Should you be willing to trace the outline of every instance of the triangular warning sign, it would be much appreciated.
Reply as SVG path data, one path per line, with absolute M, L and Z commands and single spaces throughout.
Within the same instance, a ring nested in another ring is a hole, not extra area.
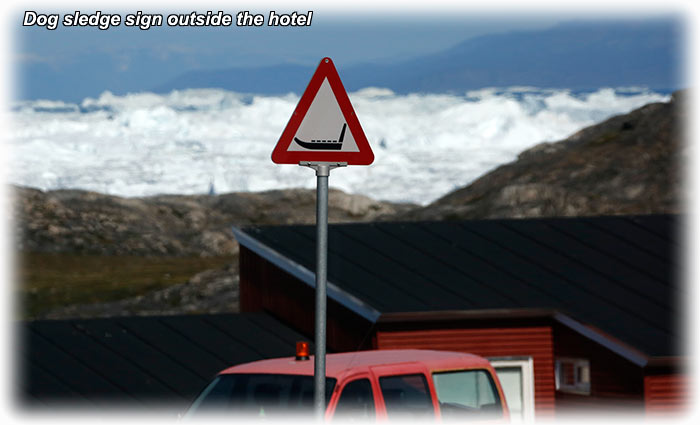
M 302 162 L 344 162 L 350 165 L 369 165 L 374 161 L 374 155 L 349 99 L 331 58 L 323 58 L 316 70 L 272 153 L 272 161 L 279 164 L 298 164 Z

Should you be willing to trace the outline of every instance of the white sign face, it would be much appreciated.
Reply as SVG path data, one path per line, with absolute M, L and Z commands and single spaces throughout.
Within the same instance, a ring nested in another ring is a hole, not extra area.
M 329 83 L 325 77 L 320 87 L 297 131 L 292 142 L 286 151 L 349 152 L 359 152 L 359 149 Z

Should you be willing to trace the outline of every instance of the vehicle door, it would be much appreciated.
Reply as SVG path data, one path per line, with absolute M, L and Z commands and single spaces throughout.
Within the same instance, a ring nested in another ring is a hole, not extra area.
M 422 363 L 404 363 L 402 364 L 372 367 L 371 372 L 375 377 L 380 396 L 377 405 L 377 419 L 382 420 L 388 420 L 392 421 L 409 419 L 413 421 L 433 421 L 439 415 L 436 400 L 432 395 L 435 393 L 428 369 Z

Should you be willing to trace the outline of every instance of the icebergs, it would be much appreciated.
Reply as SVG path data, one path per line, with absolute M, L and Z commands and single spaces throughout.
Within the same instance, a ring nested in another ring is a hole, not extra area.
M 218 193 L 297 187 L 315 187 L 313 172 L 301 167 L 273 165 L 270 154 L 298 101 L 298 95 L 258 96 L 213 89 L 172 91 L 168 94 L 134 93 L 121 96 L 106 92 L 96 99 L 86 99 L 79 105 L 48 101 L 21 102 L 13 106 L 9 145 L 12 158 L 9 182 L 46 189 L 79 188 L 126 196 L 137 196 L 164 193 L 206 193 L 213 181 Z M 541 142 L 560 140 L 584 127 L 651 102 L 666 101 L 670 96 L 639 88 L 612 89 L 606 87 L 590 93 L 526 87 L 476 89 L 463 95 L 433 94 L 398 95 L 384 88 L 367 88 L 349 95 L 377 158 L 372 166 L 335 170 L 330 181 L 331 186 L 377 199 L 427 203 L 458 187 L 463 186 L 496 166 L 514 160 L 520 152 Z

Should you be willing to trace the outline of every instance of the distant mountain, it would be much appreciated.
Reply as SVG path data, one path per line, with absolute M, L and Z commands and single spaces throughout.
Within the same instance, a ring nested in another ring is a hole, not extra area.
M 96 97 L 106 90 L 116 94 L 125 94 L 129 92 L 147 91 L 164 79 L 168 80 L 176 77 L 179 73 L 177 64 L 184 61 L 184 53 L 159 56 L 157 52 L 147 49 L 136 48 L 128 51 L 110 52 L 106 51 L 94 52 L 64 58 L 57 64 L 40 61 L 22 64 L 21 73 L 17 73 L 17 98 L 22 99 L 46 99 L 79 102 L 87 97 Z
M 187 72 L 163 84 L 152 88 L 155 93 L 166 93 L 176 89 L 199 88 L 221 88 L 244 93 L 271 94 L 285 94 L 291 92 L 302 93 L 314 70 L 313 66 L 293 65 L 278 65 L 259 68 L 236 68 L 217 70 L 199 70 Z
M 336 63 L 347 89 L 352 91 L 371 86 L 390 88 L 398 93 L 421 92 L 459 92 L 482 87 L 524 85 L 556 88 L 591 89 L 606 86 L 642 86 L 670 91 L 684 86 L 680 73 L 683 60 L 681 27 L 674 20 L 652 21 L 614 21 L 565 23 L 549 29 L 511 32 L 471 38 L 444 51 L 404 61 L 347 65 Z M 148 46 L 114 49 L 105 46 L 103 50 L 63 57 L 59 62 L 44 61 L 39 58 L 27 58 L 17 73 L 17 99 L 53 99 L 78 102 L 87 97 L 96 97 L 107 89 L 117 95 L 142 91 L 168 92 L 174 89 L 213 87 L 248 93 L 271 94 L 302 93 L 316 65 L 282 64 L 266 67 L 215 69 L 216 60 L 194 60 L 190 51 L 174 49 L 164 51 Z M 222 48 L 222 56 L 228 53 Z
M 680 88 L 683 84 L 680 69 L 682 62 L 682 36 L 677 25 L 670 21 L 634 22 L 605 21 L 601 22 L 578 22 L 563 24 L 546 30 L 512 32 L 472 38 L 442 52 L 390 65 L 363 64 L 345 67 L 337 63 L 345 88 L 352 91 L 371 86 L 388 88 L 398 93 L 421 92 L 462 92 L 466 90 L 496 86 L 531 86 L 583 90 L 609 86 L 645 86 L 655 89 L 668 90 Z M 203 71 L 190 71 L 152 89 L 157 92 L 168 92 L 175 89 L 213 87 L 248 93 L 277 94 L 292 92 L 301 93 L 315 68 L 296 65 L 279 65 L 259 68 L 237 68 Z

